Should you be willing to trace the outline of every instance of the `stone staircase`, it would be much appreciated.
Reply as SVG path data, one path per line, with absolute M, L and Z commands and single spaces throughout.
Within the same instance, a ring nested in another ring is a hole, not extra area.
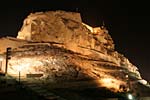
M 28 90 L 33 92 L 39 96 L 44 98 L 46 100 L 67 100 L 63 98 L 62 97 L 58 96 L 57 95 L 53 93 L 49 90 L 45 88 L 40 85 L 33 83 L 31 83 L 27 81 L 25 81 L 21 82 L 21 83 L 23 87 L 24 88 L 28 89 Z

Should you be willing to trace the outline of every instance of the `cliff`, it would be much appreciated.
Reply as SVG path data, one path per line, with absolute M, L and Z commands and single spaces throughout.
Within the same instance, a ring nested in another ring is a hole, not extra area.
M 130 63 L 128 59 L 121 54 L 115 51 L 114 43 L 106 28 L 103 26 L 94 28 L 82 22 L 82 20 L 79 13 L 60 11 L 49 11 L 47 12 L 43 12 L 33 13 L 28 16 L 24 21 L 23 25 L 21 29 L 18 33 L 17 39 L 15 38 L 4 38 L 0 39 L 0 42 L 8 41 L 12 41 L 11 44 L 7 42 L 4 47 L 1 43 L 0 45 L 1 49 L 1 54 L 5 53 L 4 52 L 5 48 L 9 46 L 13 48 L 12 51 L 12 57 L 9 63 L 8 73 L 11 75 L 18 74 L 18 68 L 22 72 L 21 76 L 26 76 L 26 74 L 34 74 L 39 73 L 44 75 L 39 78 L 42 80 L 46 80 L 52 82 L 58 82 L 69 81 L 74 80 L 72 81 L 87 80 L 97 80 L 96 84 L 103 87 L 103 86 L 113 91 L 129 91 L 128 81 L 129 79 L 133 80 L 140 80 L 142 79 L 139 72 L 137 67 Z

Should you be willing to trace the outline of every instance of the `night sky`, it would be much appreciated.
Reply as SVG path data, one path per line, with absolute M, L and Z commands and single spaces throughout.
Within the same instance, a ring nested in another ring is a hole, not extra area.
M 131 62 L 139 68 L 140 73 L 141 73 L 143 78 L 149 81 L 150 81 L 150 48 L 150 22 L 149 7 L 148 2 L 140 1 L 135 0 L 135 1 L 131 0 L 127 1 L 128 0 L 5 0 L 5 2 L 1 2 L 0 5 L 0 37 L 7 36 L 12 36 L 16 37 L 17 33 L 20 29 L 23 23 L 24 18 L 32 12 L 42 11 L 57 10 L 62 10 L 69 11 L 80 12 L 82 17 L 83 22 L 88 24 L 92 26 L 101 26 L 103 21 L 104 21 L 107 28 L 115 43 L 116 50 L 121 53 L 125 55 Z

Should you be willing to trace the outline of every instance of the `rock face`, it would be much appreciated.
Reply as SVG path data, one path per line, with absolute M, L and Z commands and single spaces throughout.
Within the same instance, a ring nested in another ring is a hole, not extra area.
M 97 84 L 108 88 L 117 91 L 128 91 L 128 79 L 130 78 L 133 80 L 137 79 L 141 79 L 140 73 L 138 71 L 137 67 L 130 63 L 127 58 L 126 58 L 121 54 L 115 51 L 113 41 L 107 30 L 104 26 L 100 27 L 93 28 L 86 24 L 82 22 L 81 18 L 79 13 L 68 12 L 62 11 L 50 11 L 48 12 L 43 12 L 31 14 L 25 19 L 22 27 L 18 34 L 17 39 L 4 38 L 8 41 L 12 41 L 12 46 L 13 50 L 12 54 L 12 58 L 9 63 L 8 73 L 12 75 L 17 74 L 20 69 L 22 73 L 21 76 L 26 76 L 26 74 L 42 74 L 44 75 L 40 78 L 51 82 L 60 82 L 72 80 L 76 81 L 81 80 L 97 80 Z M 5 41 L 3 37 L 0 41 Z M 2 46 L 0 43 L 0 47 L 7 48 Z M 1 54 L 4 52 L 1 49 Z M 125 87 L 122 89 L 121 87 Z
M 79 13 L 75 13 L 59 11 L 53 12 L 54 11 L 51 11 L 42 13 L 44 12 L 39 13 L 31 14 L 25 19 L 24 24 L 22 28 L 19 32 L 17 38 L 26 40 L 30 40 L 38 42 L 53 42 L 62 43 L 71 48 L 74 50 L 76 49 L 72 47 L 83 47 L 97 50 L 103 52 L 107 51 L 102 49 L 108 48 L 106 49 L 114 49 L 113 41 L 112 40 L 110 36 L 106 32 L 106 30 L 102 30 L 100 27 L 96 29 L 93 28 L 89 26 L 91 29 L 90 31 L 87 27 L 88 25 L 82 23 L 81 18 Z

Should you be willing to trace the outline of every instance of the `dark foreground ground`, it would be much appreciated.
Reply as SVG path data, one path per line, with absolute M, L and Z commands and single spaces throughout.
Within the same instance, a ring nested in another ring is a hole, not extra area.
M 0 77 L 0 100 L 128 100 L 130 99 L 120 98 L 122 94 L 121 95 L 117 94 L 115 94 L 102 88 L 83 88 L 85 89 L 79 88 L 65 88 L 60 88 L 50 89 L 46 88 L 44 89 L 36 84 L 26 84 L 29 86 L 25 86 L 22 84 L 18 84 L 20 83 L 14 80 L 15 79 Z M 150 100 L 150 90 L 146 89 L 146 87 L 140 86 L 143 94 L 140 96 L 143 96 L 139 99 L 137 100 Z M 133 99 L 136 100 L 138 99 Z
M 42 100 L 44 99 L 39 96 L 35 94 L 30 91 L 24 90 L 26 89 L 21 88 L 20 84 L 13 79 L 7 79 L 3 77 L 0 77 L 0 100 Z

